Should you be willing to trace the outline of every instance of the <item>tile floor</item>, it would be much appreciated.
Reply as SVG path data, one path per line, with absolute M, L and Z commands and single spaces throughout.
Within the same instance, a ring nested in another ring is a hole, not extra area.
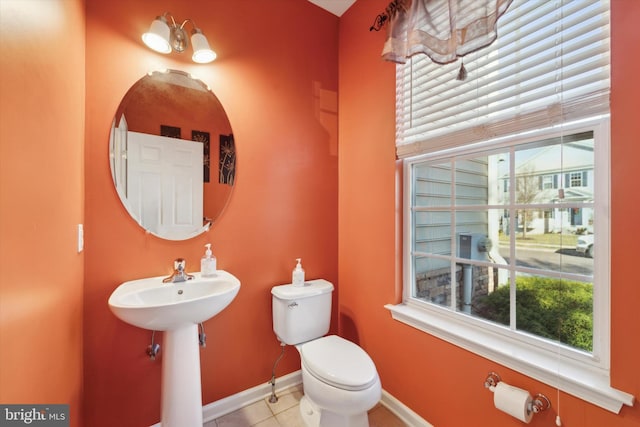
M 278 395 L 278 403 L 270 404 L 268 398 L 264 399 L 221 417 L 215 420 L 205 423 L 203 427 L 305 427 L 299 412 L 299 402 L 303 394 L 301 385 L 281 391 Z M 369 413 L 369 419 L 370 427 L 409 427 L 404 423 L 385 407 L 378 403 Z

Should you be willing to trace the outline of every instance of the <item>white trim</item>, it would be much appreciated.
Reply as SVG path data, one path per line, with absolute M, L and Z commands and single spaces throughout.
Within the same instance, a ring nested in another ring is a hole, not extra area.
M 380 403 L 408 426 L 417 427 L 435 427 L 425 420 L 389 393 L 383 389 L 382 392 L 382 397 Z
M 270 383 L 265 383 L 208 404 L 203 407 L 203 425 L 225 415 L 268 397 L 271 393 L 271 387 Z M 416 413 L 393 396 L 384 390 L 382 390 L 382 397 L 380 403 L 405 423 L 413 427 L 435 427 L 423 419 Z M 280 393 L 289 388 L 302 384 L 302 379 L 301 370 L 296 371 L 276 379 L 276 393 Z M 161 423 L 156 423 L 150 427 L 161 427 Z
M 384 306 L 389 309 L 394 319 L 512 369 L 614 413 L 619 413 L 622 405 L 634 406 L 634 395 L 610 387 L 608 374 L 596 369 L 585 369 L 583 365 L 577 366 L 576 361 L 548 352 L 534 346 L 526 347 L 514 340 L 509 340 L 492 332 L 490 328 L 472 327 L 468 321 L 455 321 L 453 317 L 439 314 L 437 310 L 431 310 L 413 307 L 410 303 L 394 305 L 390 304 Z M 480 377 L 479 382 L 484 381 Z

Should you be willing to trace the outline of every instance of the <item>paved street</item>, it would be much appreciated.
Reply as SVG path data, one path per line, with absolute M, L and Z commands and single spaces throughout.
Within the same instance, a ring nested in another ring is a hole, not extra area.
M 589 275 L 593 275 L 593 259 L 587 258 L 576 252 L 574 248 L 566 248 L 562 249 L 539 246 L 518 245 L 516 254 L 518 261 L 518 265 L 534 268 L 538 268 L 578 274 Z M 501 255 L 509 262 L 509 253 L 506 247 L 501 246 L 499 250 Z

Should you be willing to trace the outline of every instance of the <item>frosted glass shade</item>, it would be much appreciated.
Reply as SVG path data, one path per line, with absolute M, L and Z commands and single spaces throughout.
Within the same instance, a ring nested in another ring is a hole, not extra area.
M 145 44 L 146 45 L 153 50 L 160 53 L 166 54 L 171 52 L 171 47 L 169 43 L 170 35 L 170 30 L 165 18 L 160 16 L 153 21 L 148 31 L 142 35 L 142 39 Z
M 216 59 L 217 55 L 210 47 L 206 38 L 202 32 L 198 30 L 194 30 L 191 39 L 192 47 L 194 52 L 193 53 L 192 60 L 197 63 L 207 63 L 211 62 Z

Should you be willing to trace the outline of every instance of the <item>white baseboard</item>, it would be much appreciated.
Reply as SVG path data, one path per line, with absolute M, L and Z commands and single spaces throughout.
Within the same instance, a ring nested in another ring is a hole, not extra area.
M 381 404 L 384 406 L 406 424 L 413 427 L 434 427 L 434 426 L 422 418 L 408 407 L 383 389 L 382 392 Z
M 268 382 L 265 383 L 208 404 L 203 407 L 203 422 L 208 422 L 246 406 L 266 398 L 271 395 L 271 384 Z M 299 370 L 281 377 L 276 378 L 276 394 L 290 387 L 298 385 L 302 383 L 301 371 Z
M 265 383 L 208 404 L 203 407 L 203 422 L 206 423 L 230 413 L 251 404 L 266 398 L 271 395 L 271 384 L 268 382 Z M 434 427 L 386 391 L 382 390 L 381 404 L 403 421 L 406 424 L 413 427 Z M 276 394 L 280 393 L 284 390 L 302 383 L 302 378 L 301 371 L 299 370 L 276 379 Z M 160 422 L 150 427 L 161 427 Z

